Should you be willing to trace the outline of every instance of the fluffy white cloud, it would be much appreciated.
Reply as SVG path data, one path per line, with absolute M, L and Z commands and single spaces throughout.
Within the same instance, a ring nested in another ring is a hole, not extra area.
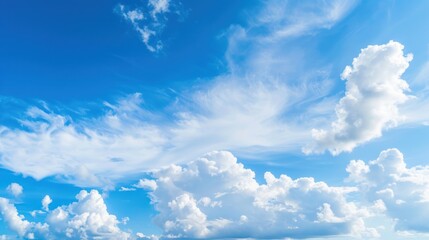
M 83 190 L 78 194 L 76 196 L 77 202 L 74 202 L 69 205 L 59 207 L 48 213 L 47 222 L 50 226 L 50 230 L 57 236 L 62 236 L 75 239 L 101 238 L 106 239 L 127 239 L 130 233 L 122 232 L 118 226 L 119 222 L 116 217 L 117 216 L 108 213 L 107 208 L 101 195 L 96 190 L 92 190 L 89 192 Z
M 29 221 L 23 219 L 23 217 L 19 215 L 15 206 L 9 202 L 9 200 L 5 198 L 0 198 L 0 209 L 2 216 L 4 220 L 8 225 L 10 229 L 14 231 L 20 236 L 24 236 L 27 230 L 30 226 L 30 222 L 27 222 Z
M 382 202 L 385 207 L 387 215 L 395 220 L 395 229 L 399 231 L 406 231 L 429 232 L 429 226 L 426 224 L 429 220 L 429 181 L 427 176 L 429 175 L 429 166 L 425 166 L 407 167 L 402 153 L 397 149 L 388 149 L 381 152 L 377 159 L 367 164 L 361 160 L 357 160 L 351 161 L 347 168 L 347 172 L 349 172 L 349 180 L 358 184 L 361 192 L 366 195 L 368 200 Z
M 321 152 L 327 149 L 333 154 L 336 155 L 344 151 L 350 152 L 358 145 L 381 136 L 383 130 L 395 126 L 400 119 L 398 108 L 400 104 L 405 102 L 409 97 L 405 92 L 409 90 L 407 82 L 401 79 L 401 76 L 408 67 L 412 57 L 411 53 L 405 56 L 403 52 L 404 46 L 398 42 L 390 41 L 389 43 L 381 45 L 371 45 L 361 51 L 358 57 L 353 60 L 352 66 L 347 66 L 342 74 L 342 79 L 346 80 L 346 89 L 345 96 L 340 100 L 335 109 L 337 118 L 331 125 L 330 130 L 318 129 L 313 129 L 312 134 L 316 144 L 305 151 L 310 152 Z
M 52 202 L 52 200 L 49 195 L 45 195 L 41 202 L 42 204 L 42 209 L 46 211 L 49 211 L 49 206 Z
M 108 213 L 107 208 L 101 195 L 95 189 L 89 192 L 82 190 L 76 197 L 77 201 L 67 205 L 61 206 L 47 213 L 45 224 L 26 221 L 23 216 L 19 214 L 15 206 L 4 198 L 0 198 L 0 211 L 4 220 L 8 225 L 10 229 L 14 231 L 21 237 L 32 239 L 128 239 L 130 234 L 121 230 L 118 226 L 119 222 L 116 216 Z M 48 211 L 48 202 L 52 201 L 47 194 L 44 199 L 44 209 Z
M 156 182 L 157 181 L 146 179 L 140 179 L 138 183 L 134 186 L 140 188 L 142 188 L 148 190 L 156 190 L 157 187 Z
M 9 185 L 8 186 L 6 190 L 11 194 L 16 197 L 20 196 L 23 192 L 23 187 L 17 183 L 12 183 Z
M 48 225 L 39 223 L 30 222 L 24 219 L 24 216 L 20 215 L 19 214 L 16 208 L 8 199 L 4 198 L 0 198 L 0 212 L 3 219 L 11 230 L 17 233 L 19 237 L 24 237 L 28 239 L 33 239 L 36 237 L 41 238 L 45 238 L 47 233 Z
M 347 195 L 357 189 L 345 187 L 332 187 L 323 182 L 317 182 L 312 178 L 306 178 L 292 179 L 284 174 L 277 178 L 268 172 L 264 174 L 265 184 L 256 183 L 254 171 L 245 168 L 230 152 L 211 152 L 199 160 L 191 162 L 182 167 L 175 165 L 153 173 L 157 187 L 149 194 L 159 214 L 155 218 L 155 222 L 164 229 L 165 234 L 182 238 L 282 238 L 286 237 L 299 238 L 335 235 L 373 236 L 377 234 L 375 229 L 365 227 L 363 219 L 371 215 L 372 207 L 368 208 L 360 207 L 356 203 L 347 201 Z

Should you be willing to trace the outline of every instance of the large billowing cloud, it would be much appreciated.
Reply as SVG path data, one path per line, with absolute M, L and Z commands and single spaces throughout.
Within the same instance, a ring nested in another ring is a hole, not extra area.
M 395 229 L 399 231 L 406 231 L 429 232 L 429 227 L 427 223 L 429 220 L 429 182 L 428 178 L 429 172 L 429 166 L 423 166 L 407 167 L 402 153 L 397 149 L 389 149 L 381 152 L 377 159 L 368 163 L 361 160 L 355 160 L 351 161 L 347 168 L 349 175 L 349 180 L 358 184 L 360 191 L 371 201 L 382 201 L 386 207 L 386 214 L 395 220 Z
M 389 43 L 381 45 L 371 45 L 361 51 L 358 57 L 353 60 L 352 66 L 347 66 L 341 76 L 346 82 L 346 89 L 345 96 L 340 100 L 335 109 L 337 118 L 331 125 L 330 129 L 314 129 L 312 133 L 316 143 L 315 145 L 306 150 L 309 152 L 320 152 L 326 149 L 335 155 L 345 151 L 350 152 L 358 145 L 369 141 L 382 135 L 383 130 L 395 126 L 400 119 L 400 115 L 398 110 L 398 106 L 406 101 L 409 97 L 406 93 L 409 89 L 407 82 L 401 79 L 401 76 L 408 67 L 412 58 L 412 54 L 404 55 L 403 51 L 404 46 L 398 42 L 390 41 Z
M 49 212 L 46 203 L 43 209 L 47 211 L 46 223 L 38 223 L 25 220 L 23 216 L 19 214 L 15 206 L 7 198 L 0 198 L 0 212 L 2 217 L 12 231 L 16 232 L 18 236 L 30 239 L 128 239 L 130 234 L 121 230 L 118 225 L 119 223 L 115 215 L 108 213 L 107 208 L 101 195 L 95 189 L 89 192 L 82 190 L 76 197 L 77 201 L 67 205 L 61 206 Z
M 312 178 L 306 178 L 292 179 L 285 175 L 277 177 L 268 172 L 264 174 L 265 184 L 256 183 L 254 171 L 245 168 L 230 152 L 212 152 L 196 161 L 190 162 L 182 167 L 174 165 L 154 173 L 154 181 L 148 189 L 151 190 L 150 196 L 160 214 L 155 217 L 155 221 L 164 231 L 166 235 L 184 238 L 280 238 L 288 237 L 299 238 L 334 235 L 377 236 L 377 230 L 365 227 L 364 219 L 378 209 L 374 206 L 362 207 L 355 203 L 346 200 L 348 193 L 355 192 L 356 188 L 340 187 L 332 187 L 323 182 L 317 182 Z

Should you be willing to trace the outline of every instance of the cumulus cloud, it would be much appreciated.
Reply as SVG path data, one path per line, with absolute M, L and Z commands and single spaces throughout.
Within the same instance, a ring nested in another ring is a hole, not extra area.
M 32 239 L 128 239 L 130 234 L 121 230 L 118 226 L 119 222 L 115 215 L 108 213 L 107 208 L 101 195 L 95 189 L 89 192 L 82 190 L 76 197 L 77 201 L 67 205 L 61 206 L 51 211 L 48 211 L 47 199 L 51 200 L 47 194 L 44 199 L 45 200 L 44 208 L 48 212 L 45 223 L 40 223 L 30 222 L 20 215 L 14 205 L 4 198 L 0 198 L 0 211 L 3 218 L 11 230 L 15 232 L 21 237 Z
M 30 222 L 23 217 L 25 216 L 20 215 L 17 210 L 15 206 L 9 200 L 5 198 L 0 198 L 0 212 L 3 219 L 6 223 L 8 227 L 22 238 L 23 237 L 30 239 L 35 239 L 35 236 L 39 238 L 42 236 L 46 236 L 48 225 L 39 223 Z
M 150 0 L 147 2 L 147 6 L 130 10 L 129 7 L 121 4 L 118 7 L 120 15 L 127 21 L 131 23 L 133 27 L 140 35 L 141 39 L 145 45 L 147 49 L 151 52 L 156 52 L 160 51 L 163 47 L 162 41 L 159 38 L 159 36 L 162 32 L 166 25 L 167 17 L 166 15 L 170 10 L 171 5 L 170 0 Z
M 6 190 L 11 194 L 16 197 L 20 196 L 23 192 L 23 187 L 17 183 L 12 183 L 9 185 L 8 186 Z
M 10 229 L 14 231 L 20 236 L 24 236 L 31 223 L 27 221 L 23 219 L 23 217 L 18 214 L 16 207 L 5 198 L 0 198 L 0 209 L 2 216 L 4 220 L 8 225 Z
M 200 159 L 182 166 L 174 165 L 153 173 L 157 187 L 150 192 L 151 199 L 159 213 L 154 220 L 164 230 L 165 234 L 181 238 L 282 238 L 286 237 L 299 238 L 336 235 L 373 236 L 378 235 L 375 229 L 365 227 L 363 219 L 371 215 L 371 208 L 360 207 L 357 203 L 347 201 L 347 195 L 357 189 L 346 187 L 332 187 L 323 182 L 317 182 L 312 178 L 304 178 L 292 179 L 285 175 L 277 177 L 268 172 L 264 174 L 265 184 L 259 184 L 255 179 L 255 173 L 251 170 L 244 167 L 231 153 L 214 151 Z
M 429 182 L 427 177 L 429 173 L 429 166 L 423 166 L 407 167 L 402 153 L 397 149 L 388 149 L 381 152 L 377 159 L 366 163 L 361 160 L 354 160 L 350 162 L 347 168 L 349 175 L 349 180 L 358 184 L 360 191 L 371 201 L 381 201 L 385 207 L 387 215 L 395 220 L 395 230 L 403 232 L 412 231 L 429 233 L 429 228 L 426 223 L 429 221 Z
M 50 211 L 47 217 L 47 222 L 50 226 L 50 230 L 57 236 L 65 236 L 69 238 L 85 239 L 90 238 L 119 239 L 127 239 L 130 233 L 122 232 L 118 226 L 119 222 L 116 217 L 116 216 L 109 213 L 102 197 L 97 190 L 92 190 L 89 192 L 82 190 L 76 197 L 77 201 L 66 206 L 62 206 Z
M 335 109 L 337 119 L 333 122 L 328 130 L 322 129 L 312 129 L 312 135 L 316 142 L 313 146 L 305 150 L 307 152 L 322 152 L 327 149 L 335 155 L 345 151 L 350 152 L 358 145 L 369 141 L 382 135 L 383 130 L 396 126 L 401 119 L 398 108 L 398 106 L 410 98 L 406 93 L 409 89 L 407 82 L 401 79 L 401 76 L 408 67 L 412 58 L 412 54 L 404 55 L 403 51 L 404 46 L 398 42 L 390 41 L 389 43 L 381 45 L 371 45 L 361 51 L 358 57 L 353 60 L 352 66 L 347 66 L 341 76 L 342 79 L 346 81 L 346 89 L 345 96 L 340 100 Z

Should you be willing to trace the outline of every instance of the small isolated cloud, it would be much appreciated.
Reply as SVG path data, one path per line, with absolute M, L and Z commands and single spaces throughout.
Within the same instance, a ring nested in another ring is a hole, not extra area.
M 122 192 L 127 192 L 133 191 L 137 190 L 134 188 L 120 187 L 119 191 Z
M 12 195 L 16 197 L 20 196 L 23 192 L 23 187 L 17 183 L 12 183 L 9 185 L 8 186 L 6 190 Z
M 368 200 L 382 202 L 385 207 L 387 215 L 395 220 L 395 229 L 402 232 L 416 232 L 429 233 L 429 227 L 427 223 L 429 220 L 429 165 L 421 166 L 407 167 L 402 153 L 397 149 L 388 149 L 381 152 L 377 159 L 366 163 L 361 160 L 352 160 L 347 167 L 347 171 L 349 174 L 349 180 L 357 184 L 361 192 L 365 195 Z
M 390 41 L 389 43 L 381 45 L 371 45 L 362 50 L 358 57 L 353 60 L 352 66 L 347 66 L 341 76 L 342 79 L 346 81 L 346 89 L 345 96 L 340 100 L 335 109 L 337 119 L 331 123 L 330 129 L 312 129 L 312 135 L 316 144 L 304 150 L 307 152 L 322 152 L 328 149 L 332 154 L 336 155 L 342 152 L 350 152 L 358 145 L 369 141 L 382 135 L 383 130 L 396 126 L 400 118 L 398 106 L 410 98 L 406 93 L 409 89 L 407 82 L 401 79 L 401 76 L 408 67 L 412 58 L 412 54 L 404 55 L 403 51 L 404 46 L 398 42 Z
M 164 231 L 166 235 L 182 238 L 255 238 L 276 239 L 288 237 L 293 238 L 303 238 L 320 236 L 343 235 L 351 235 L 365 237 L 378 235 L 375 229 L 365 227 L 363 219 L 371 215 L 371 208 L 361 208 L 356 203 L 347 201 L 347 195 L 357 189 L 345 187 L 332 187 L 323 182 L 317 182 L 312 178 L 304 178 L 292 179 L 284 174 L 277 178 L 269 172 L 264 174 L 265 184 L 259 184 L 255 179 L 255 174 L 252 170 L 245 168 L 230 152 L 211 152 L 199 160 L 191 162 L 183 166 L 174 165 L 154 173 L 155 180 L 158 187 L 150 193 L 151 199 L 159 213 L 154 220 Z
M 153 240 L 157 240 L 162 239 L 159 236 L 155 235 L 151 234 L 153 235 L 146 235 L 140 232 L 137 232 L 136 235 L 137 239 Z
M 170 12 L 171 5 L 170 0 L 150 0 L 147 2 L 147 6 L 143 6 L 140 8 L 131 9 L 127 6 L 121 4 L 117 7 L 120 14 L 125 20 L 130 22 L 135 30 L 139 33 L 141 39 L 147 48 L 151 52 L 156 52 L 160 51 L 163 47 L 162 41 L 159 38 L 159 36 L 162 32 L 166 26 L 166 23 L 168 19 L 166 14 Z
M 42 209 L 46 211 L 49 211 L 49 206 L 52 202 L 52 200 L 49 195 L 45 195 L 41 202 L 42 204 Z
M 4 220 L 8 225 L 10 229 L 23 238 L 36 239 L 128 239 L 130 234 L 121 230 L 118 226 L 119 222 L 115 215 L 108 213 L 107 208 L 101 195 L 95 189 L 89 192 L 82 190 L 76 197 L 77 201 L 67 205 L 61 206 L 51 211 L 48 211 L 48 204 L 45 205 L 48 212 L 45 223 L 28 222 L 23 216 L 19 214 L 16 208 L 8 199 L 0 198 L 0 211 Z M 44 199 L 50 199 L 46 195 Z

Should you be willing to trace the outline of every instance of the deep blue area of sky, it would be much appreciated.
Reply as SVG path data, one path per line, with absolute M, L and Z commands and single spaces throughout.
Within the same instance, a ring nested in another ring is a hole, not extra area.
M 144 3 L 137 1 L 114 1 L 110 0 L 94 1 L 79 0 L 75 1 L 62 1 L 50 0 L 44 1 L 6 0 L 0 2 L 0 95 L 24 99 L 42 99 L 46 101 L 54 101 L 69 102 L 77 99 L 82 100 L 104 99 L 110 96 L 153 88 L 178 86 L 183 86 L 183 82 L 187 82 L 209 77 L 224 71 L 223 56 L 227 40 L 220 37 L 232 22 L 239 24 L 243 21 L 241 8 L 253 1 L 215 1 L 183 1 L 180 7 L 182 17 L 169 13 L 169 22 L 162 36 L 165 47 L 159 54 L 153 54 L 148 51 L 130 24 L 122 19 L 113 9 L 120 3 L 137 6 Z

